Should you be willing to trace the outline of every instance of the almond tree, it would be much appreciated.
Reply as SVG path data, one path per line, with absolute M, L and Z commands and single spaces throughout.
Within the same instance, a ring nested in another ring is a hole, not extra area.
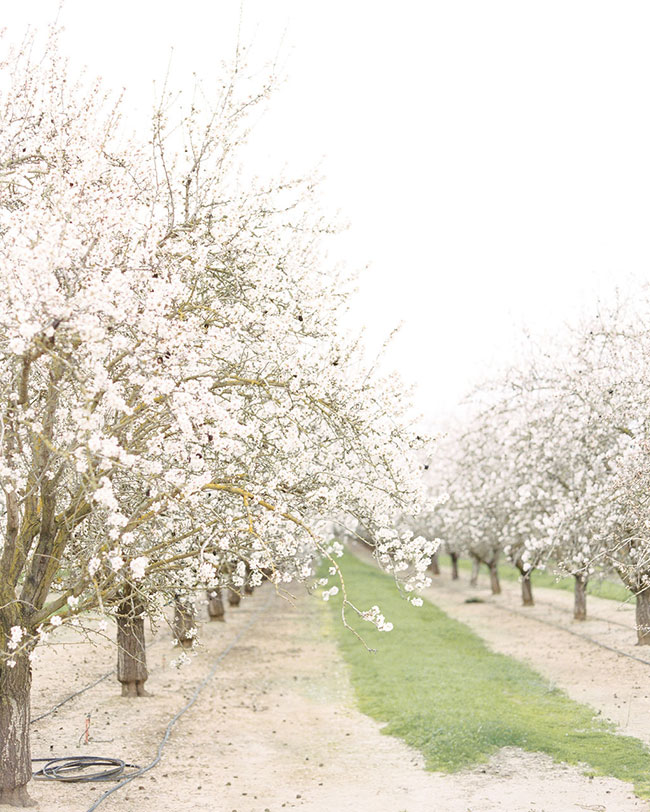
M 319 525 L 333 515 L 352 515 L 372 531 L 377 559 L 386 569 L 409 576 L 408 590 L 425 584 L 430 545 L 394 531 L 393 515 L 420 510 L 419 466 L 412 452 L 422 444 L 408 431 L 403 389 L 397 379 L 381 380 L 364 366 L 356 343 L 340 336 L 336 317 L 345 300 L 345 280 L 325 267 L 318 244 L 329 228 L 318 214 L 310 182 L 241 182 L 236 157 L 246 134 L 248 111 L 267 97 L 271 86 L 252 87 L 242 58 L 237 60 L 219 96 L 203 109 L 200 93 L 178 121 L 167 92 L 155 112 L 150 140 L 126 136 L 118 112 L 98 84 L 72 78 L 52 33 L 42 55 L 30 45 L 8 55 L 0 65 L 7 82 L 0 100 L 0 523 L 0 801 L 23 807 L 30 803 L 29 697 L 33 648 L 62 622 L 83 630 L 87 611 L 116 612 L 138 626 L 144 612 L 159 621 L 163 605 L 196 589 L 241 588 L 247 577 L 254 586 L 266 576 L 276 584 L 312 578 L 314 556 L 327 555 L 336 574 L 335 548 L 319 534 Z M 344 607 L 378 624 L 377 615 L 355 608 L 342 584 Z
M 522 601 L 525 606 L 534 604 L 530 577 L 533 570 L 544 563 L 548 551 L 542 525 L 548 505 L 548 496 L 531 462 L 531 433 L 527 415 L 513 399 L 502 394 L 497 399 L 492 392 L 490 405 L 478 405 L 470 421 L 457 441 L 455 478 L 450 485 L 450 508 L 455 512 L 454 527 L 464 535 L 466 547 L 475 564 L 473 579 L 477 577 L 479 563 L 484 562 L 490 571 L 492 592 L 500 593 L 497 566 L 501 551 L 521 573 Z
M 440 534 L 451 553 L 468 556 L 472 563 L 470 582 L 473 587 L 477 585 L 480 565 L 484 563 L 489 572 L 491 589 L 494 595 L 501 592 L 498 574 L 498 561 L 503 549 L 503 531 L 505 518 L 500 504 L 493 499 L 486 476 L 489 458 L 485 456 L 485 447 L 476 441 L 476 437 L 467 425 L 463 426 L 457 425 L 449 435 L 445 446 L 448 461 L 445 472 L 439 475 L 439 487 L 446 497 L 442 502 L 437 512 L 442 526 Z
M 614 494 L 612 488 L 614 477 L 629 439 L 627 432 L 621 431 L 612 406 L 611 394 L 594 389 L 594 365 L 600 353 L 595 358 L 583 341 L 576 352 L 563 352 L 545 367 L 544 371 L 530 370 L 518 380 L 519 396 L 535 403 L 535 415 L 530 427 L 535 434 L 534 451 L 530 461 L 538 476 L 545 480 L 549 501 L 545 522 L 550 552 L 560 574 L 574 577 L 574 619 L 586 620 L 586 588 L 590 577 L 602 569 L 615 526 Z M 615 367 L 610 367 L 610 375 L 616 375 Z
M 640 459 L 633 449 L 643 443 L 647 372 L 647 337 L 640 328 L 639 307 L 632 309 L 619 304 L 572 328 L 553 352 L 537 358 L 510 380 L 520 402 L 526 402 L 532 415 L 530 423 L 534 438 L 530 462 L 538 477 L 544 480 L 549 500 L 545 523 L 550 551 L 560 573 L 573 576 L 575 587 L 574 619 L 586 619 L 586 588 L 589 578 L 599 571 L 617 571 L 628 587 L 636 592 L 643 591 L 643 578 L 627 557 L 626 550 L 635 550 L 636 544 L 627 536 L 639 527 L 640 516 L 635 516 L 629 498 L 634 490 L 634 475 L 623 467 L 626 460 Z M 643 612 L 643 596 L 638 603 L 637 612 Z
M 592 552 L 597 559 L 616 572 L 636 599 L 637 644 L 650 646 L 650 512 L 648 508 L 649 455 L 650 424 L 648 418 L 648 385 L 650 381 L 650 333 L 647 328 L 650 303 L 646 289 L 602 312 L 583 329 L 579 355 L 580 373 L 573 376 L 573 389 L 589 408 L 591 431 L 602 438 L 598 454 L 591 455 L 590 470 L 604 464 L 606 475 L 600 532 L 602 539 L 600 548 Z

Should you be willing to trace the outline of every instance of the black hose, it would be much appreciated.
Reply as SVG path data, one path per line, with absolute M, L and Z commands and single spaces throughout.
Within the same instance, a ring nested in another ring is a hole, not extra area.
M 45 762 L 44 766 L 39 770 L 33 773 L 33 778 L 39 780 L 53 780 L 74 783 L 82 783 L 113 780 L 124 773 L 125 767 L 138 769 L 137 765 L 129 764 L 120 759 L 114 758 L 82 755 L 50 758 L 33 758 L 31 762 Z M 89 767 L 105 767 L 109 768 L 89 773 L 84 771 Z
M 636 631 L 635 626 L 608 618 L 604 618 L 590 613 L 588 615 L 588 620 L 600 622 L 618 626 L 624 628 L 629 631 Z M 563 612 L 563 608 L 559 606 L 551 601 L 540 600 L 539 598 L 535 597 L 535 605 L 540 605 L 549 607 L 555 609 L 559 612 Z
M 54 713 L 56 710 L 69 701 L 94 687 L 117 672 L 115 667 L 95 680 L 69 695 L 57 703 L 49 710 L 31 719 L 30 724 L 32 724 Z M 158 640 L 154 640 L 148 647 L 148 651 L 159 642 Z
M 78 696 L 106 679 L 113 674 L 114 674 L 116 669 L 112 669 L 111 671 L 107 672 L 96 680 L 66 697 L 55 705 L 49 710 L 31 719 L 30 725 L 52 714 L 60 707 L 72 699 Z
M 549 620 L 542 619 L 526 612 L 501 605 L 495 602 L 490 602 L 490 605 L 495 607 L 503 611 L 522 616 L 563 631 L 576 637 L 581 638 L 597 646 L 609 651 L 646 665 L 650 665 L 650 660 L 645 659 L 600 642 L 585 634 L 573 630 L 567 627 Z

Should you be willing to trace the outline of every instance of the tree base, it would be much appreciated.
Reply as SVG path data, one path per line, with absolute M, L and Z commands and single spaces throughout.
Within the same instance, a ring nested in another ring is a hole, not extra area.
M 493 595 L 500 595 L 501 593 L 500 581 L 499 580 L 497 566 L 494 564 L 489 566 L 491 591 Z
M 38 805 L 29 795 L 27 791 L 27 785 L 23 785 L 12 789 L 0 789 L 0 805 L 6 805 L 19 808 L 34 807 Z
M 650 588 L 647 587 L 636 592 L 636 617 L 637 645 L 641 646 L 650 645 Z
M 193 603 L 186 598 L 183 599 L 177 596 L 175 600 L 175 606 L 173 622 L 173 631 L 177 645 L 181 648 L 186 649 L 191 649 L 198 630 L 195 619 L 195 612 Z
M 225 622 L 225 618 L 223 615 L 217 616 L 219 615 L 210 615 L 209 617 L 210 621 L 214 621 Z
M 584 613 L 576 613 L 578 612 L 574 613 L 574 620 L 579 621 L 586 621 L 587 617 L 586 612 Z
M 122 696 L 125 697 L 135 698 L 140 697 L 150 697 L 151 695 L 144 687 L 144 680 L 136 680 L 138 681 L 122 682 Z
M 225 620 L 224 616 L 225 612 L 222 597 L 221 589 L 206 589 L 207 606 L 207 610 L 210 620 L 218 620 L 223 621 Z
M 451 562 L 451 569 L 452 567 L 451 578 L 453 580 L 459 580 L 458 561 L 458 556 L 455 552 L 450 554 Z
M 472 566 L 470 578 L 470 587 L 478 587 L 478 579 L 479 573 L 480 563 L 479 559 L 472 555 Z

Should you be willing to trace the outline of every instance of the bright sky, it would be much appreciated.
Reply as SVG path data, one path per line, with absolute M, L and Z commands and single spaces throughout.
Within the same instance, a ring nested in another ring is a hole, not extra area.
M 388 357 L 408 382 L 418 383 L 418 407 L 430 415 L 449 408 L 484 371 L 509 360 L 522 328 L 553 331 L 600 295 L 634 275 L 647 278 L 650 261 L 650 9 L 647 0 L 510 0 L 401 0 L 244 0 L 242 40 L 253 43 L 253 59 L 261 64 L 278 54 L 287 79 L 256 131 L 255 150 L 261 165 L 301 171 L 319 164 L 326 177 L 325 202 L 334 210 L 340 209 L 352 226 L 343 243 L 351 266 L 365 266 L 354 311 L 357 322 L 368 327 L 370 348 L 377 347 L 396 324 L 405 324 Z M 210 79 L 218 63 L 232 54 L 237 34 L 240 0 L 113 0 L 105 3 L 67 0 L 62 15 L 70 55 L 115 87 L 125 86 L 134 107 L 149 111 L 153 80 L 164 76 L 173 45 L 173 74 L 178 83 L 194 71 Z M 1 22 L 18 36 L 27 24 L 41 25 L 55 17 L 58 0 L 23 0 L 3 5 Z

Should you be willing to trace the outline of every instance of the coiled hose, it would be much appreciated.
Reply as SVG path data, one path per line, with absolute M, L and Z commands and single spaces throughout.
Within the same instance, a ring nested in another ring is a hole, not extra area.
M 138 765 L 129 764 L 118 758 L 102 757 L 81 755 L 77 756 L 46 758 L 33 758 L 31 762 L 45 762 L 41 769 L 33 773 L 33 778 L 39 780 L 53 780 L 74 783 L 83 783 L 113 780 L 124 774 L 125 768 L 139 769 Z M 90 767 L 101 767 L 106 768 L 90 773 L 85 771 Z

